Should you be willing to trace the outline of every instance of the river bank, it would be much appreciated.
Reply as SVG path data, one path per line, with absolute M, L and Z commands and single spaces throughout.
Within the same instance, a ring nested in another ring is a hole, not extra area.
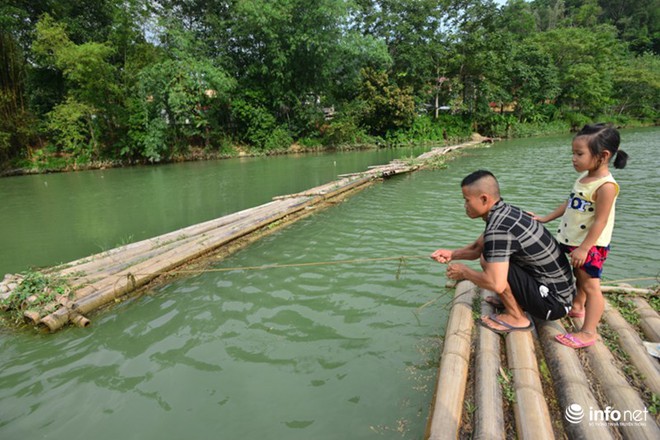
M 146 159 L 113 159 L 91 160 L 56 151 L 49 152 L 48 148 L 30 149 L 30 156 L 15 166 L 11 166 L 6 169 L 0 169 L 0 177 L 55 173 L 141 166 L 153 166 L 177 163 L 228 159 L 248 157 L 276 156 L 313 153 L 324 153 L 406 147 L 424 145 L 429 147 L 445 146 L 465 142 L 481 135 L 477 134 L 458 136 L 450 136 L 443 140 L 419 138 L 419 133 L 413 134 L 401 131 L 385 138 L 372 136 L 366 142 L 337 145 L 325 145 L 320 143 L 313 145 L 306 145 L 297 142 L 284 149 L 265 150 L 239 144 L 233 144 L 217 150 L 191 146 L 186 152 L 180 152 L 156 162 L 152 162 Z M 497 139 L 507 140 L 566 134 L 576 130 L 570 124 L 542 123 L 527 123 L 520 125 L 515 133 L 509 133 Z M 656 125 L 636 123 L 624 126 L 617 124 L 618 129 L 629 128 L 643 128 Z
M 477 133 L 449 136 L 443 139 L 419 137 L 419 133 L 398 132 L 385 138 L 373 136 L 364 142 L 338 145 L 324 145 L 320 143 L 313 145 L 306 145 L 297 142 L 284 149 L 265 150 L 238 144 L 217 150 L 192 146 L 185 152 L 180 152 L 156 162 L 152 162 L 146 159 L 112 159 L 92 160 L 57 151 L 51 151 L 47 148 L 30 149 L 29 157 L 6 169 L 0 169 L 0 177 L 56 173 L 141 166 L 154 166 L 188 162 L 229 159 L 247 157 L 279 156 L 300 154 L 341 152 L 419 146 L 436 147 L 457 144 L 478 138 L 488 139 Z M 510 138 L 558 135 L 569 132 L 569 126 L 528 124 L 523 132 Z M 509 139 L 507 137 L 496 139 Z
M 117 168 L 140 166 L 154 166 L 188 162 L 219 160 L 252 157 L 278 156 L 317 153 L 329 153 L 347 151 L 374 150 L 385 148 L 397 148 L 403 145 L 392 146 L 381 143 L 365 143 L 336 146 L 319 146 L 309 147 L 296 143 L 285 149 L 263 150 L 237 145 L 221 151 L 216 151 L 192 146 L 187 152 L 175 154 L 170 158 L 155 162 L 151 162 L 147 160 L 104 160 L 80 161 L 73 156 L 61 153 L 49 153 L 40 150 L 27 160 L 31 166 L 15 167 L 0 171 L 0 178 L 25 175 L 44 174 Z M 438 142 L 427 142 L 428 147 L 445 146 L 470 140 L 471 136 L 444 141 L 440 146 Z

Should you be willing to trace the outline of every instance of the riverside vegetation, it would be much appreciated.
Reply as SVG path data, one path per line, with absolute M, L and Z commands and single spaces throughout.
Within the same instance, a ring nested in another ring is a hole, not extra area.
M 660 99 L 659 22 L 657 2 L 648 0 L 511 0 L 500 6 L 489 0 L 318 1 L 214 0 L 64 0 L 56 2 L 7 1 L 0 8 L 0 171 L 65 169 L 225 156 L 373 145 L 378 146 L 463 139 L 476 131 L 486 136 L 511 137 L 566 131 L 598 119 L 621 125 L 657 124 Z

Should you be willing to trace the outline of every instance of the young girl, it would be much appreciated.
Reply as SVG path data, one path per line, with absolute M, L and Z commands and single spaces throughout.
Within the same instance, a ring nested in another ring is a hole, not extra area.
M 600 280 L 603 264 L 608 254 L 615 216 L 615 202 L 619 192 L 619 186 L 610 173 L 609 162 L 614 158 L 614 168 L 625 168 L 628 156 L 624 151 L 619 150 L 620 136 L 617 130 L 606 124 L 585 125 L 572 141 L 572 162 L 575 169 L 580 174 L 574 185 L 569 199 L 548 215 L 536 220 L 546 223 L 563 215 L 558 230 L 557 239 L 569 257 L 575 273 L 577 293 L 568 316 L 585 319 L 582 328 L 579 332 L 556 335 L 556 339 L 561 343 L 573 348 L 583 348 L 594 344 L 598 337 L 597 326 L 604 310 L 605 303 L 600 287 Z

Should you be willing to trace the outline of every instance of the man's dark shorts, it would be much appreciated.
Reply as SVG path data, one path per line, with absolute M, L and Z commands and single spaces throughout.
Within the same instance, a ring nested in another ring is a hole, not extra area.
M 567 312 L 566 308 L 556 299 L 548 287 L 540 283 L 524 270 L 515 264 L 509 262 L 508 282 L 515 298 L 520 306 L 534 317 L 545 320 L 554 320 L 559 319 L 565 316 Z

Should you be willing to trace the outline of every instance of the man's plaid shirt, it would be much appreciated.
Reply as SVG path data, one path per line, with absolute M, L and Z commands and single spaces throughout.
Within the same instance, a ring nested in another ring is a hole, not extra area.
M 561 251 L 557 241 L 547 229 L 527 213 L 516 207 L 508 204 L 500 200 L 492 207 L 487 219 L 484 235 L 484 245 L 483 256 L 487 262 L 509 262 L 518 265 L 540 283 L 546 285 L 561 304 L 570 307 L 575 293 L 571 267 L 565 254 Z

